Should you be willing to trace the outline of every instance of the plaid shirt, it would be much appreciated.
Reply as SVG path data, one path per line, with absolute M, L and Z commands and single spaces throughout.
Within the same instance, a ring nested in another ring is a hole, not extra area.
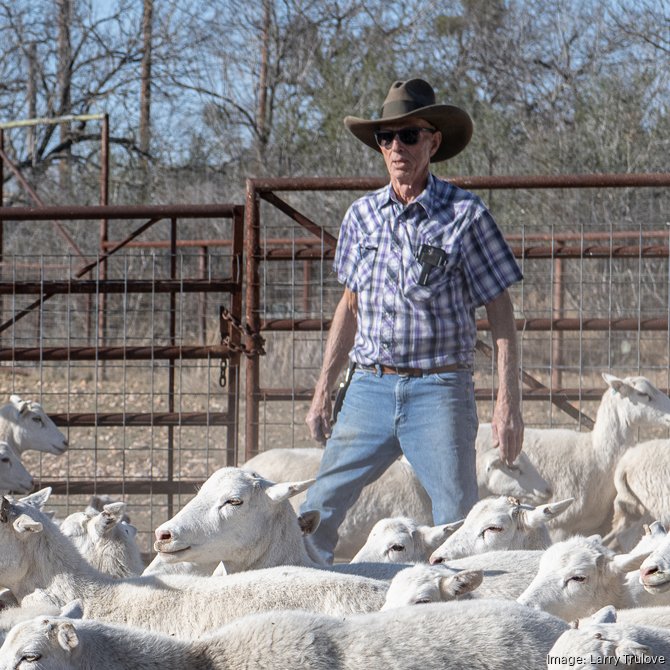
M 456 363 L 472 364 L 476 339 L 475 309 L 492 301 L 510 285 L 522 278 L 522 274 L 501 232 L 479 197 L 437 178 L 431 174 L 426 189 L 407 206 L 398 201 L 390 185 L 356 200 L 346 213 L 340 231 L 334 266 L 339 281 L 358 295 L 357 333 L 350 358 L 362 365 L 381 364 L 425 369 Z M 421 266 L 416 257 L 422 244 L 438 247 L 447 253 L 446 265 L 431 269 L 426 287 L 418 284 Z

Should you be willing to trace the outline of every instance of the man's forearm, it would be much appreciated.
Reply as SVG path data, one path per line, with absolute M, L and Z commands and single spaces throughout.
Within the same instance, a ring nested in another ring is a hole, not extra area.
M 509 404 L 518 405 L 520 401 L 518 354 L 517 347 L 516 326 L 512 304 L 506 292 L 486 307 L 494 345 L 497 365 L 499 387 L 498 392 L 498 400 Z
M 521 451 L 523 438 L 523 422 L 520 409 L 519 367 L 518 362 L 516 327 L 513 308 L 507 290 L 495 300 L 486 306 L 487 314 L 491 329 L 496 356 L 498 373 L 498 393 L 492 421 L 493 434 L 499 444 L 502 456 L 507 463 L 511 463 Z

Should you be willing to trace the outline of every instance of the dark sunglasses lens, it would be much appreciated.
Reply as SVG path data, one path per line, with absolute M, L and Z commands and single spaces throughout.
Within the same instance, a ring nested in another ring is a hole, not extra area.
M 392 144 L 395 136 L 397 136 L 402 143 L 409 146 L 415 145 L 418 141 L 421 129 L 417 128 L 404 128 L 397 131 L 380 130 L 375 132 L 375 139 L 380 147 L 389 148 Z
M 413 145 L 417 143 L 419 138 L 420 129 L 416 128 L 405 128 L 396 132 L 401 142 L 406 145 Z
M 379 146 L 386 148 L 392 144 L 395 133 L 391 131 L 375 131 L 375 138 Z

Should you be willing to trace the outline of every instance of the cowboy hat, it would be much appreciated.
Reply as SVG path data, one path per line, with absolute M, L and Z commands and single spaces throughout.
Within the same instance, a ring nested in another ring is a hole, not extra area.
M 370 147 L 379 150 L 374 134 L 382 124 L 396 122 L 409 117 L 416 117 L 426 120 L 442 133 L 442 141 L 436 152 L 431 158 L 431 162 L 443 161 L 454 156 L 464 149 L 469 142 L 472 134 L 473 126 L 470 116 L 463 110 L 455 106 L 435 103 L 435 93 L 430 84 L 422 79 L 416 78 L 403 81 L 397 81 L 393 83 L 382 106 L 380 118 L 368 120 L 350 116 L 345 117 L 344 124 L 356 137 Z

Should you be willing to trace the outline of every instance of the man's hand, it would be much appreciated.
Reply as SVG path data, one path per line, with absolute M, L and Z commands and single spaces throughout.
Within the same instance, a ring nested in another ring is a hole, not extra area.
M 503 408 L 496 404 L 492 420 L 492 430 L 493 446 L 499 448 L 501 457 L 505 464 L 510 466 L 522 451 L 524 430 L 524 424 L 520 412 L 511 412 Z
M 305 422 L 309 428 L 312 439 L 324 445 L 331 433 L 331 424 L 332 406 L 330 394 L 326 392 L 315 391 L 310 408 L 306 417 Z

